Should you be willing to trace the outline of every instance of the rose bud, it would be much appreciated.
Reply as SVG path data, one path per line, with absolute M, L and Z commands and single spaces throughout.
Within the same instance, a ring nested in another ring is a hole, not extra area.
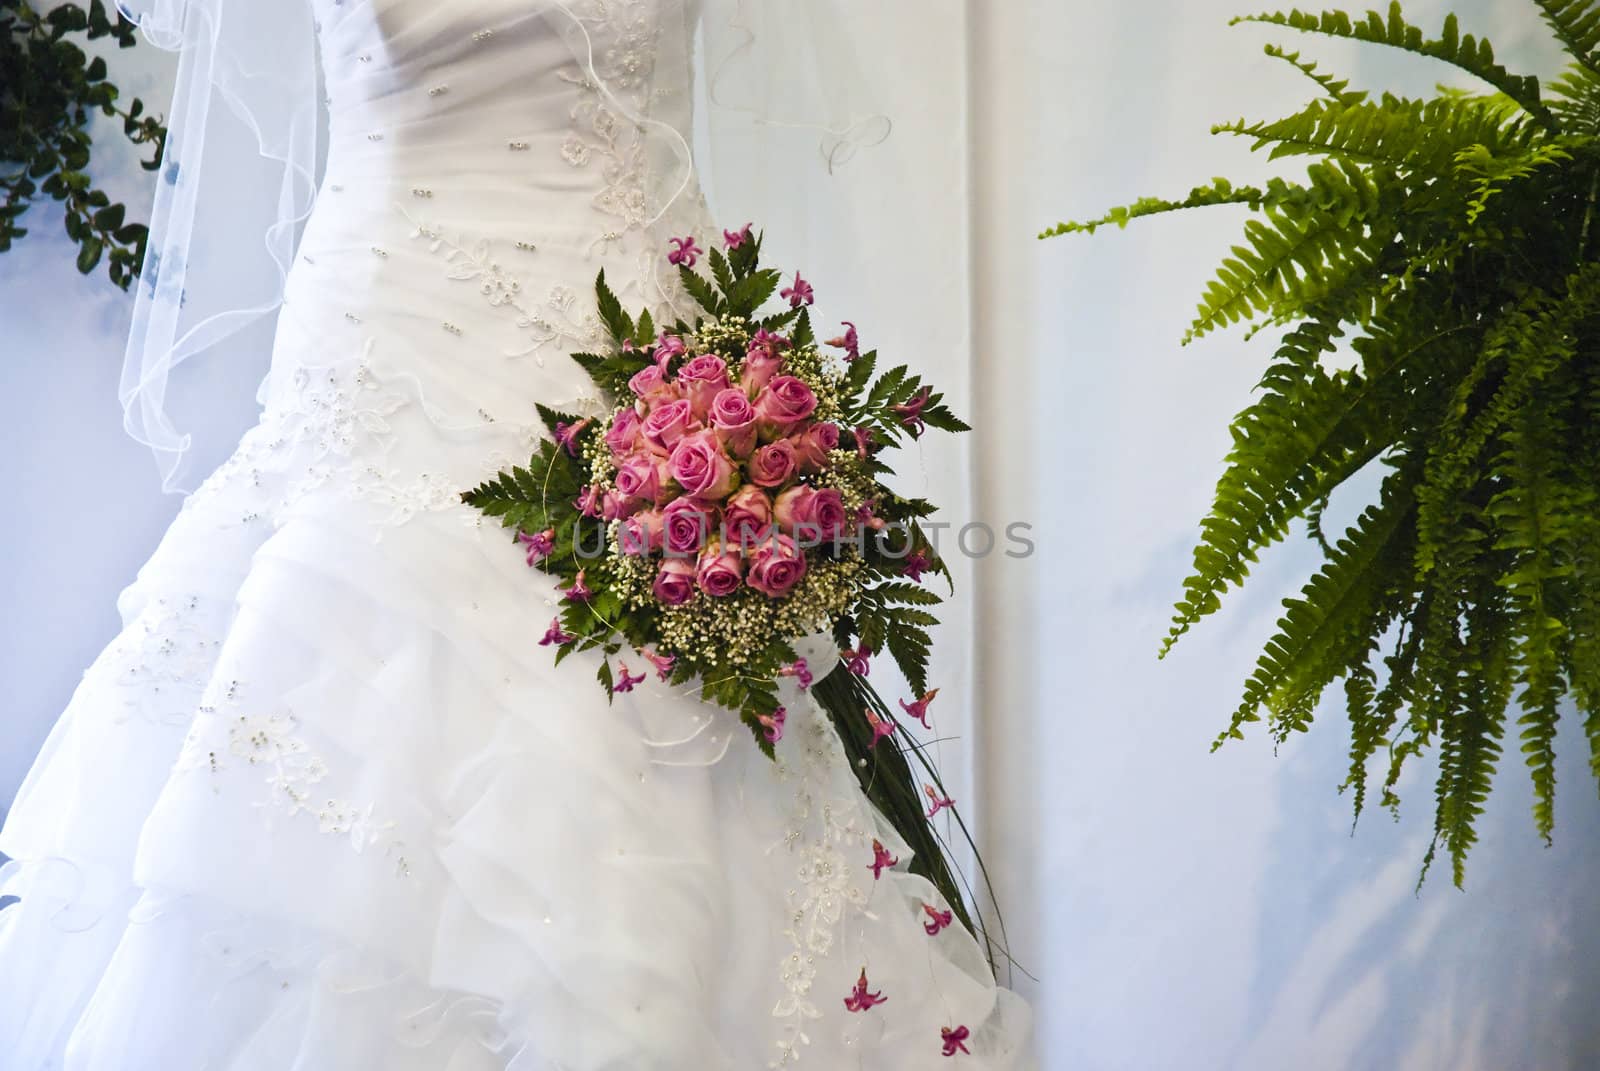
M 754 550 L 747 574 L 747 583 L 756 590 L 774 598 L 786 596 L 803 577 L 806 571 L 806 560 L 793 539 L 783 535 L 777 535 Z
M 747 464 L 750 481 L 761 487 L 772 488 L 780 486 L 793 478 L 797 470 L 795 450 L 789 441 L 781 439 L 756 449 Z
M 699 556 L 696 571 L 696 578 L 700 590 L 713 597 L 725 597 L 737 591 L 741 585 L 744 568 L 743 559 L 737 551 L 725 551 L 719 541 L 713 540 L 708 543 Z
M 712 431 L 706 430 L 687 435 L 680 439 L 670 455 L 670 475 L 687 496 L 711 500 L 721 499 L 731 492 L 738 483 L 738 472 L 732 461 L 728 459 Z
M 695 593 L 695 567 L 689 560 L 678 558 L 668 558 L 662 562 L 652 588 L 653 596 L 666 606 L 679 606 L 691 600 Z
M 714 397 L 709 412 L 709 421 L 719 440 L 731 457 L 742 459 L 749 457 L 757 443 L 756 413 L 748 398 L 738 389 L 729 388 L 718 392 Z
M 776 344 L 763 344 L 757 340 L 752 340 L 741 372 L 740 387 L 747 396 L 753 396 L 768 384 L 781 369 L 784 360 L 778 353 Z
M 777 376 L 754 399 L 759 432 L 763 441 L 787 436 L 815 411 L 817 404 L 816 396 L 805 383 L 792 376 Z

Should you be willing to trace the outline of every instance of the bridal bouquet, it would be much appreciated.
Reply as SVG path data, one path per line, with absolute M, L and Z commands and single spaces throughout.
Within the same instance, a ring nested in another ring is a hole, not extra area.
M 917 697 L 900 709 L 926 723 L 930 609 L 943 601 L 922 579 L 950 574 L 920 523 L 934 506 L 891 491 L 885 449 L 934 429 L 968 431 L 935 390 L 902 365 L 879 373 L 876 352 L 861 352 L 856 326 L 820 345 L 809 317 L 814 288 L 796 272 L 791 282 L 759 264 L 762 239 L 748 228 L 723 233 L 726 252 L 701 250 L 693 238 L 673 239 L 670 260 L 697 309 L 693 320 L 657 326 L 648 310 L 630 318 L 600 273 L 597 306 L 613 343 L 608 353 L 573 353 L 599 388 L 605 404 L 589 416 L 539 408 L 550 435 L 525 466 L 504 471 L 462 498 L 514 531 L 531 564 L 559 578 L 564 601 L 542 637 L 558 663 L 576 651 L 602 650 L 597 679 L 610 696 L 631 691 L 652 673 L 665 683 L 694 685 L 703 697 L 738 712 L 769 757 L 783 737 L 786 712 L 779 702 L 778 681 L 791 676 L 827 709 L 864 784 L 956 906 L 962 902 L 934 841 L 904 753 L 878 744 L 896 731 L 894 716 L 865 681 L 873 655 L 887 651 Z M 795 643 L 822 632 L 839 653 L 825 666 L 807 665 Z M 935 811 L 950 802 L 930 786 Z M 762 311 L 776 293 L 782 307 Z

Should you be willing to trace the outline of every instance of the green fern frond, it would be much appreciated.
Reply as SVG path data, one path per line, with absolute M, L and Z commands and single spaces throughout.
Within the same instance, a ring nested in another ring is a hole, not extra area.
M 1534 0 L 1543 17 L 1558 39 L 1578 63 L 1600 74 L 1600 58 L 1595 54 L 1600 47 L 1600 4 L 1592 0 Z
M 1366 100 L 1368 94 L 1363 91 L 1350 91 L 1348 81 L 1320 72 L 1314 62 L 1303 60 L 1298 52 L 1290 52 L 1280 46 L 1268 44 L 1263 48 L 1266 55 L 1289 63 L 1322 88 L 1333 101 L 1346 105 L 1359 104 Z
M 1447 15 L 1439 39 L 1428 39 L 1421 29 L 1405 21 L 1400 3 L 1396 0 L 1390 6 L 1386 17 L 1370 10 L 1364 20 L 1354 21 L 1343 11 L 1329 11 L 1319 15 L 1294 10 L 1238 17 L 1232 23 L 1254 22 L 1387 46 L 1440 60 L 1471 74 L 1504 93 L 1547 128 L 1555 129 L 1555 119 L 1541 100 L 1538 78 L 1513 74 L 1496 62 L 1490 43 L 1471 34 L 1461 35 L 1457 18 L 1454 14 Z

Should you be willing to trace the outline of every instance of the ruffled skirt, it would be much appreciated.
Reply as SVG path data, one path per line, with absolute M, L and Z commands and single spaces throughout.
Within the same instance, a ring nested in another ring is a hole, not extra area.
M 747 1069 L 771 1066 L 892 1069 L 1026 1067 L 1027 1007 L 993 982 L 977 942 L 957 924 L 938 926 L 939 894 L 905 867 L 910 854 L 863 797 L 823 714 L 789 685 L 789 733 L 770 762 L 729 714 L 653 681 L 609 704 L 594 678 L 598 654 L 556 665 L 538 641 L 559 596 L 499 529 L 457 504 L 454 492 L 526 444 L 499 430 L 467 449 L 397 379 L 355 359 L 347 367 L 301 372 L 293 404 L 282 404 L 184 510 L 120 604 L 126 628 L 86 674 L 19 794 L 1 836 L 0 894 L 20 898 L 0 912 L 0 1050 L 10 1071 L 188 1071 Z M 882 1003 L 847 1007 L 862 975 Z M 900 862 L 875 873 L 875 838 Z

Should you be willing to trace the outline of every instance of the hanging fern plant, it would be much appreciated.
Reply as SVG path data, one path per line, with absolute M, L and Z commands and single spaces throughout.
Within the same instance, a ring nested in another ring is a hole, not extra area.
M 136 145 L 151 147 L 145 170 L 158 168 L 166 131 L 158 118 L 145 114 L 143 102 L 135 98 L 125 107 L 118 105 L 119 89 L 108 81 L 104 58 L 90 58 L 71 38 L 80 33 L 91 41 L 109 37 L 124 49 L 136 43 L 136 28 L 100 0 L 91 0 L 87 8 L 73 3 L 59 4 L 42 13 L 26 0 L 0 0 L 0 253 L 29 232 L 19 221 L 35 200 L 50 198 L 63 203 L 66 234 L 78 246 L 77 265 L 81 273 L 90 274 L 104 259 L 111 281 L 125 290 L 140 271 L 147 240 L 147 226 L 128 220 L 125 207 L 94 186 L 87 172 L 92 146 L 87 125 L 94 110 L 121 120 L 125 136 Z
M 1257 213 L 1204 295 L 1186 341 L 1238 322 L 1285 329 L 1255 403 L 1234 418 L 1232 447 L 1162 654 L 1244 580 L 1257 556 L 1303 519 L 1324 560 L 1298 597 L 1290 598 L 1218 746 L 1264 716 L 1275 740 L 1308 728 L 1324 691 L 1341 681 L 1352 730 L 1347 783 L 1358 819 L 1366 801 L 1370 760 L 1382 754 L 1382 803 L 1397 809 L 1396 783 L 1407 760 L 1437 748 L 1436 829 L 1421 872 L 1445 849 L 1458 887 L 1496 767 L 1509 741 L 1532 773 L 1537 832 L 1552 837 L 1557 717 L 1569 701 L 1585 723 L 1592 771 L 1600 779 L 1600 261 L 1600 0 L 1533 0 L 1572 61 L 1549 89 L 1498 64 L 1488 41 L 1462 34 L 1453 15 L 1435 39 L 1405 21 L 1398 4 L 1357 22 L 1341 12 L 1264 14 L 1238 20 L 1388 46 L 1453 64 L 1487 85 L 1483 93 L 1444 90 L 1427 101 L 1357 92 L 1280 46 L 1266 49 L 1310 77 L 1320 98 L 1284 120 L 1219 124 L 1213 131 L 1246 137 L 1273 157 L 1310 156 L 1305 180 L 1239 187 L 1218 179 L 1178 201 L 1143 199 L 1091 222 L 1058 224 L 1044 238 L 1201 206 L 1246 205 Z M 1374 466 L 1383 476 L 1376 499 L 1338 539 L 1324 538 L 1321 517 L 1335 489 Z M 1344 339 L 1356 357 L 1352 368 L 1332 358 Z

